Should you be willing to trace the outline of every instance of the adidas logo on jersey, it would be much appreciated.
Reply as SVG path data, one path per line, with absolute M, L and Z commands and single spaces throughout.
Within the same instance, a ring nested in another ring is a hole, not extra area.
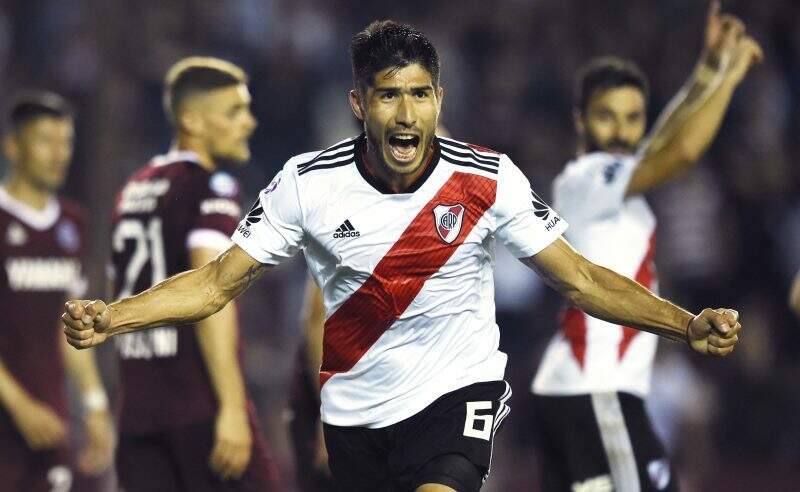
M 355 229 L 349 220 L 345 220 L 336 230 L 333 235 L 333 238 L 360 237 L 360 232 L 355 230 Z

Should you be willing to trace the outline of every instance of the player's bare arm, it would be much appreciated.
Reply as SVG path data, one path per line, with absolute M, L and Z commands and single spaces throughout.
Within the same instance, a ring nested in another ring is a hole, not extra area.
M 789 306 L 796 315 L 800 317 L 800 273 L 798 273 L 793 280 L 788 299 Z
M 68 375 L 78 389 L 84 409 L 83 422 L 86 441 L 78 457 L 78 464 L 82 471 L 90 475 L 96 475 L 108 468 L 113 457 L 114 439 L 114 431 L 108 405 L 108 400 L 99 373 L 93 352 L 76 350 L 63 341 L 63 352 Z
M 303 320 L 306 330 L 306 341 L 307 365 L 306 369 L 317 391 L 319 391 L 319 372 L 322 362 L 322 355 L 325 314 L 325 309 L 322 291 L 313 281 L 309 281 L 307 286 L 303 314 Z M 315 467 L 325 473 L 329 473 L 328 464 L 328 455 L 324 440 L 321 420 L 317 420 L 317 447 L 315 459 Z
M 218 409 L 215 422 L 214 445 L 208 461 L 212 469 L 223 480 L 240 478 L 250 461 L 252 445 L 252 435 L 248 418 L 247 405 L 244 383 L 237 353 L 239 336 L 237 313 L 233 302 L 228 302 L 226 306 L 216 313 L 199 322 L 196 331 L 197 340 L 218 402 Z M 218 251 L 211 248 L 193 248 L 190 252 L 191 267 L 199 268 L 213 261 L 218 255 Z
M 52 449 L 65 443 L 67 438 L 67 429 L 66 424 L 55 412 L 51 407 L 33 397 L 19 382 L 0 359 L 0 404 L 9 414 L 28 447 L 33 450 Z
M 676 341 L 687 341 L 695 351 L 717 356 L 725 356 L 732 352 L 738 340 L 738 333 L 741 329 L 736 311 L 729 309 L 705 309 L 697 316 L 657 296 L 633 280 L 586 260 L 563 239 L 559 239 L 534 256 L 522 259 L 525 264 L 537 272 L 547 284 L 559 292 L 578 308 L 592 316 L 613 323 L 636 328 Z
M 628 186 L 627 195 L 633 195 L 643 193 L 678 175 L 698 161 L 715 137 L 735 89 L 752 66 L 763 58 L 762 50 L 756 41 L 745 34 L 745 27 L 741 20 L 729 14 L 719 14 L 719 2 L 715 1 L 710 4 L 707 19 L 704 48 L 696 67 L 683 87 L 663 111 L 641 150 L 643 157 Z
M 102 300 L 73 300 L 66 303 L 66 312 L 61 316 L 65 326 L 64 332 L 69 343 L 80 350 L 102 344 L 108 337 L 129 332 L 166 325 L 178 325 L 197 322 L 219 311 L 229 302 L 245 291 L 266 270 L 266 265 L 259 263 L 238 246 L 234 245 L 212 261 L 201 268 L 187 271 L 169 278 L 138 294 L 115 302 L 107 306 Z

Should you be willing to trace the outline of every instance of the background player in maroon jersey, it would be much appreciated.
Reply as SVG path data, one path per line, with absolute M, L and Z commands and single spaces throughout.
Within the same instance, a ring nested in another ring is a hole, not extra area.
M 236 307 L 230 306 L 214 316 L 198 323 L 193 331 L 169 326 L 147 333 L 129 334 L 119 339 L 122 398 L 117 466 L 121 484 L 128 490 L 271 490 L 276 476 L 264 448 L 252 403 L 247 398 L 240 366 L 240 346 Z M 130 178 L 116 198 L 113 217 L 112 248 L 114 296 L 127 297 L 179 272 L 205 264 L 226 248 L 240 215 L 238 182 L 221 169 L 227 164 L 243 164 L 250 159 L 248 140 L 257 125 L 251 112 L 246 73 L 233 64 L 214 58 L 187 58 L 172 66 L 165 79 L 164 106 L 176 132 L 170 153 L 157 157 Z
M 85 293 L 86 282 L 82 275 L 84 215 L 76 205 L 55 195 L 65 179 L 72 154 L 74 133 L 72 113 L 66 101 L 54 93 L 27 92 L 17 96 L 10 109 L 3 151 L 12 166 L 0 190 L 0 260 L 4 266 L 0 274 L 0 311 L 6 316 L 0 330 L 4 335 L 0 345 L 0 489 L 18 491 L 69 490 L 73 481 L 70 461 L 65 449 L 68 437 L 65 368 L 79 390 L 86 411 L 83 422 L 88 444 L 78 458 L 79 470 L 94 474 L 106 469 L 111 459 L 113 433 L 105 395 L 93 354 L 80 352 L 61 342 L 58 326 L 52 321 L 66 297 Z

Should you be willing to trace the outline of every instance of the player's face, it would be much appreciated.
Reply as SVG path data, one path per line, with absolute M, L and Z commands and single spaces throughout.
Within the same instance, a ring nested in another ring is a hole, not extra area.
M 13 162 L 17 172 L 31 182 L 37 188 L 53 192 L 59 189 L 65 180 L 73 152 L 74 130 L 73 121 L 69 118 L 42 116 L 34 119 L 25 124 L 9 138 L 6 149 L 9 159 Z
M 640 89 L 630 86 L 624 86 L 598 91 L 590 98 L 585 114 L 580 117 L 578 124 L 578 129 L 585 141 L 585 147 L 588 152 L 599 151 L 628 154 L 634 153 L 644 135 L 646 124 L 646 108 L 644 96 Z
M 250 158 L 249 139 L 258 124 L 250 109 L 251 97 L 246 85 L 240 84 L 215 90 L 205 93 L 198 102 L 202 121 L 202 137 L 211 156 L 217 160 L 241 164 L 247 162 Z
M 363 121 L 370 145 L 391 171 L 400 174 L 412 174 L 419 169 L 429 156 L 441 107 L 443 92 L 441 87 L 435 86 L 430 73 L 419 64 L 413 64 L 399 69 L 395 67 L 384 69 L 376 74 L 372 85 L 367 88 L 366 93 L 358 97 L 351 92 L 351 102 L 357 117 Z

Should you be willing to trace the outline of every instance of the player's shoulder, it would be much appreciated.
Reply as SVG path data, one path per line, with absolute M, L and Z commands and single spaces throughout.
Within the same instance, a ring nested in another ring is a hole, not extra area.
M 508 157 L 504 154 L 495 150 L 479 145 L 447 137 L 437 135 L 436 138 L 439 148 L 440 156 L 442 160 L 456 166 L 460 166 L 464 170 L 476 170 L 481 171 L 496 178 L 500 169 L 509 164 L 513 165 Z
M 284 167 L 284 172 L 290 172 L 300 179 L 306 180 L 315 177 L 328 176 L 355 163 L 357 149 L 365 139 L 365 135 L 361 134 L 340 141 L 322 150 L 307 152 L 294 156 L 287 161 Z
M 568 163 L 561 174 L 582 173 L 594 173 L 598 171 L 603 171 L 609 168 L 615 168 L 634 165 L 636 161 L 636 157 L 632 155 L 598 151 L 580 155 Z

